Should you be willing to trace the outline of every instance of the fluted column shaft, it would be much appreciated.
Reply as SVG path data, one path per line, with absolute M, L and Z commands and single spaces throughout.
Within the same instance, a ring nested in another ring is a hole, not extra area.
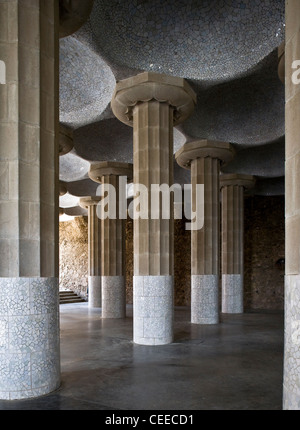
M 58 61 L 59 49 L 58 26 L 58 2 L 54 0 L 16 1 L 0 1 L 0 59 L 6 63 L 5 83 L 0 85 L 0 160 L 2 174 L 0 192 L 0 253 L 0 398 L 10 400 L 42 396 L 58 388 L 60 381 L 59 303 L 58 275 L 59 265 L 58 255 L 59 195 L 58 166 L 58 133 L 59 117 L 58 78 L 59 74 Z
M 100 201 L 97 211 L 97 215 L 101 221 L 101 266 L 102 318 L 126 318 L 126 294 L 125 271 L 125 220 L 127 216 L 127 212 L 126 191 L 127 181 L 132 180 L 133 172 L 133 168 L 132 164 L 106 161 L 92 164 L 90 169 L 89 175 L 92 180 L 100 184 L 97 191 Z
M 149 345 L 159 345 L 171 343 L 173 339 L 173 210 L 171 202 L 168 216 L 163 219 L 161 202 L 157 207 L 153 216 L 152 198 L 154 194 L 151 188 L 154 184 L 159 187 L 164 184 L 168 186 L 173 185 L 173 127 L 186 119 L 192 111 L 196 100 L 195 93 L 183 79 L 146 72 L 118 83 L 112 101 L 112 107 L 115 114 L 121 121 L 133 127 L 134 186 L 144 188 L 140 197 L 141 214 L 134 219 L 134 343 Z M 134 190 L 134 204 L 140 190 Z
M 134 132 L 133 136 L 134 164 L 134 184 L 144 185 L 148 191 L 147 201 L 148 205 L 148 212 L 144 219 L 139 218 L 134 220 L 134 306 L 135 312 L 134 339 L 136 343 L 162 344 L 172 342 L 173 338 L 173 262 L 174 258 L 173 241 L 173 214 L 170 210 L 170 219 L 162 219 L 161 205 L 159 209 L 158 219 L 151 219 L 151 184 L 165 184 L 169 186 L 173 184 L 173 109 L 169 104 L 156 101 L 150 101 L 139 104 L 134 108 L 133 115 Z M 146 299 L 149 304 L 149 309 L 145 308 Z
M 119 218 L 119 176 L 115 175 L 103 175 L 100 182 L 104 185 L 109 185 L 113 186 L 115 190 L 116 206 L 116 219 L 108 217 L 101 220 L 102 242 L 102 251 L 101 255 L 102 271 L 102 318 L 124 318 L 126 315 L 126 296 L 125 273 L 125 220 Z
M 88 206 L 88 276 L 101 276 L 101 224 L 97 215 L 97 204 L 93 204 Z
M 89 306 L 94 308 L 101 307 L 102 302 L 101 297 L 101 222 L 97 215 L 97 201 L 93 204 L 88 205 L 88 288 Z
M 145 185 L 148 191 L 148 211 L 146 219 L 136 219 L 134 223 L 134 276 L 166 276 L 173 275 L 173 212 L 169 219 L 162 219 L 160 206 L 159 219 L 151 219 L 151 184 L 162 184 L 173 185 L 173 108 L 167 103 L 161 103 L 157 101 L 150 101 L 137 105 L 134 110 L 134 132 L 133 136 L 134 154 L 134 183 Z
M 197 324 L 217 324 L 219 321 L 219 283 L 220 259 L 219 255 L 220 227 L 220 201 L 219 178 L 221 163 L 229 162 L 234 157 L 234 151 L 231 145 L 225 142 L 215 142 L 204 139 L 187 143 L 176 153 L 176 161 L 182 168 L 191 169 L 192 197 L 192 211 L 198 219 L 200 215 L 197 211 L 204 205 L 203 216 L 203 225 L 197 223 L 197 228 L 192 229 L 191 234 L 191 322 Z M 204 186 L 204 191 L 203 202 L 199 205 L 198 201 L 199 197 L 197 189 L 200 185 Z
M 222 275 L 222 313 L 242 313 L 244 308 L 243 305 L 244 264 L 244 197 L 245 189 L 253 188 L 255 184 L 255 179 L 253 176 L 238 174 L 225 174 L 220 177 L 222 217 Z
M 81 207 L 88 210 L 88 299 L 89 307 L 94 308 L 100 308 L 102 303 L 101 296 L 101 222 L 98 217 L 97 208 L 100 198 L 96 197 L 85 197 L 80 199 L 79 203 Z
M 191 267 L 192 275 L 214 275 L 218 276 L 219 272 L 219 225 L 220 221 L 219 198 L 219 190 L 218 192 L 219 180 L 220 162 L 217 158 L 206 157 L 196 159 L 191 162 L 192 203 L 193 212 L 196 210 L 196 184 L 204 184 L 204 225 L 202 229 L 192 231 L 191 240 L 192 245 L 191 247 L 192 263 Z
M 243 313 L 243 283 L 244 249 L 244 190 L 243 186 L 237 185 L 229 185 L 222 187 L 222 196 L 222 250 L 221 254 L 222 264 L 222 313 Z
M 244 236 L 243 232 L 244 228 L 244 187 L 237 185 L 232 185 L 228 186 L 222 187 L 221 197 L 222 205 L 222 274 L 240 274 L 243 270 L 243 258 Z
M 202 230 L 193 230 L 191 233 L 191 270 L 192 278 L 191 301 L 191 319 L 192 323 L 201 324 L 216 324 L 219 320 L 218 300 L 219 270 L 219 235 L 220 215 L 219 182 L 220 160 L 215 158 L 206 157 L 196 159 L 191 162 L 192 203 L 195 208 L 195 192 L 197 184 L 204 184 L 204 224 Z

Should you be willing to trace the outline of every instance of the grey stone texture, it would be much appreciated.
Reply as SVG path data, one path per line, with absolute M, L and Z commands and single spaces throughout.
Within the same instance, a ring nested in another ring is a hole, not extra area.
M 299 370 L 300 352 L 300 275 L 287 275 L 285 281 L 285 324 L 284 373 L 283 396 L 283 408 L 286 410 L 299 410 L 300 408 Z
M 126 297 L 125 276 L 101 276 L 102 282 L 102 318 L 106 318 L 108 319 L 113 318 L 117 319 L 126 317 Z
M 276 2 L 275 6 L 267 0 L 253 1 L 249 0 L 239 1 L 177 1 L 169 0 L 165 1 L 125 2 L 118 0 L 97 0 L 90 21 L 90 27 L 86 26 L 82 32 L 86 39 L 92 37 L 94 49 L 101 52 L 109 61 L 126 67 L 154 71 L 206 82 L 232 80 L 244 74 L 277 47 L 284 37 L 284 28 L 282 19 L 284 14 L 284 3 Z M 255 32 L 251 21 L 255 21 Z M 270 31 L 274 25 L 276 32 Z M 114 31 L 110 30 L 114 25 Z
M 191 322 L 194 324 L 217 324 L 219 321 L 219 279 L 218 275 L 191 275 Z
M 162 345 L 172 343 L 173 339 L 173 321 L 174 305 L 173 280 L 173 276 L 134 276 L 133 281 L 133 288 L 134 302 L 133 306 L 134 318 L 134 342 L 138 344 L 147 345 Z
M 60 354 L 59 331 L 59 309 L 58 280 L 54 278 L 0 278 L 0 398 L 8 400 L 30 398 L 44 395 L 57 389 L 60 384 Z
M 244 308 L 243 305 L 243 274 L 222 274 L 222 313 L 243 313 Z
M 105 110 L 110 101 L 115 84 L 115 78 L 110 68 L 101 57 L 100 57 L 92 50 L 87 48 L 86 45 L 77 40 L 74 37 L 70 36 L 60 41 L 60 113 L 60 119 L 62 123 L 65 123 L 75 128 L 85 125 L 91 118 L 95 121 L 99 121 L 101 113 Z M 78 76 L 78 70 L 80 70 L 80 76 Z M 90 73 L 93 69 L 94 73 Z
M 102 298 L 101 287 L 101 276 L 88 276 L 88 298 L 89 306 L 93 308 L 97 308 L 102 306 L 102 301 L 101 296 Z

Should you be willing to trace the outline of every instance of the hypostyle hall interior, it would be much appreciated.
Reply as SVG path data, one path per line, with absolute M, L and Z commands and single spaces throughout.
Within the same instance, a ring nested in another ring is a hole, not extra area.
M 51 0 L 2 0 L 0 4 L 0 410 L 96 410 L 117 411 L 300 410 L 300 200 L 299 196 L 300 112 L 300 4 L 298 0 Z

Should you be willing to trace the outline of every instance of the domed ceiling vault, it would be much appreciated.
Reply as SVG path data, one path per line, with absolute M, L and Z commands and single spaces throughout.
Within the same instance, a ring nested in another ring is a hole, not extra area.
M 87 2 L 87 11 L 75 9 L 83 5 L 74 0 L 60 0 L 68 5 L 68 23 L 60 42 L 60 123 L 73 132 L 73 151 L 60 157 L 60 180 L 67 186 L 68 196 L 78 197 L 95 193 L 95 186 L 88 177 L 89 164 L 101 161 L 113 161 L 132 162 L 132 130 L 116 119 L 111 111 L 110 102 L 117 81 L 144 71 L 152 71 L 185 78 L 197 93 L 197 106 L 192 116 L 181 125 L 174 129 L 174 153 L 186 142 L 202 138 L 231 142 L 238 153 L 234 160 L 223 168 L 223 172 L 252 174 L 257 177 L 256 186 L 252 193 L 262 195 L 279 195 L 284 193 L 284 87 L 278 76 L 278 48 L 284 40 L 284 0 L 181 0 L 97 0 Z M 175 172 L 175 182 L 188 183 L 191 177 L 174 162 Z M 81 210 L 76 206 L 66 208 L 69 213 L 82 214 Z M 72 27 L 72 6 L 75 12 L 73 28 L 77 31 L 70 35 Z M 85 14 L 90 16 L 81 27 L 77 24 L 87 18 Z

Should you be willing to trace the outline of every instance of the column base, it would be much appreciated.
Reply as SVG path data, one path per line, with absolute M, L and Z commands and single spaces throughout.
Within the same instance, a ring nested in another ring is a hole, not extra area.
M 219 308 L 218 297 L 219 279 L 218 275 L 192 275 L 191 280 L 191 322 L 195 324 L 217 324 L 219 321 Z
M 59 294 L 58 279 L 54 278 L 0 278 L 0 394 L 0 398 L 4 400 L 18 400 L 39 397 L 55 391 L 60 385 L 60 345 L 59 322 Z
M 299 377 L 300 357 L 300 313 L 299 309 L 300 297 L 300 275 L 286 275 L 285 280 L 285 331 L 284 354 L 284 369 L 283 392 L 283 410 L 300 410 L 300 381 Z
M 134 305 L 133 309 L 134 321 L 134 343 L 142 345 L 161 345 L 173 343 L 173 317 L 174 311 L 173 276 L 133 276 L 133 285 Z
M 126 318 L 126 295 L 125 276 L 102 276 L 102 318 L 111 319 Z
M 89 307 L 93 308 L 97 308 L 101 307 L 102 303 L 101 296 L 101 276 L 89 276 L 88 279 L 88 301 Z
M 235 314 L 239 313 L 243 313 L 244 309 L 243 304 L 243 276 L 240 274 L 222 274 L 222 313 Z

